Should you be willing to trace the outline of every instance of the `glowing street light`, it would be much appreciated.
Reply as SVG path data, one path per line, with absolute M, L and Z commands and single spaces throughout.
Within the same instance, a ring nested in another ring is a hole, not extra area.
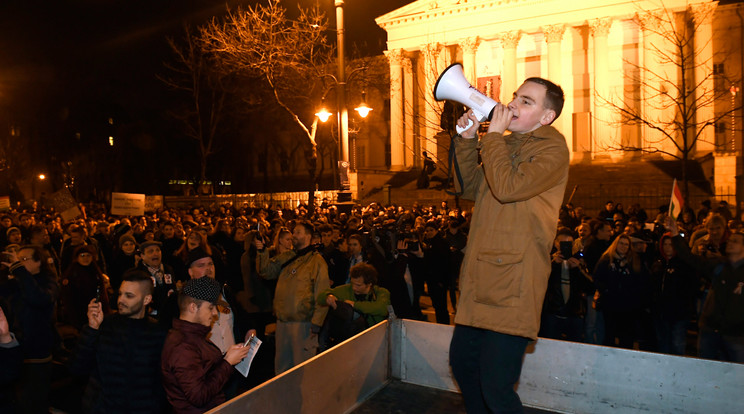
M 321 122 L 326 122 L 332 114 L 333 113 L 328 112 L 324 106 L 323 108 L 319 110 L 320 111 L 314 114 L 319 118 Z
M 362 92 L 362 103 L 356 108 L 355 109 L 359 114 L 362 118 L 366 118 L 370 111 L 372 111 L 372 108 L 368 107 L 366 103 L 366 92 Z
M 45 174 L 39 174 L 38 177 L 39 180 L 45 180 L 46 177 Z

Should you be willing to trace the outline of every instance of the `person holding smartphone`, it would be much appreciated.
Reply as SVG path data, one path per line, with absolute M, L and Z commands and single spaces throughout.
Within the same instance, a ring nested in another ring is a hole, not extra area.
M 584 326 L 584 318 L 587 307 L 586 297 L 594 294 L 594 286 L 586 273 L 582 272 L 580 259 L 572 254 L 574 240 L 573 233 L 569 228 L 559 228 L 554 243 L 554 249 L 551 255 L 551 271 L 541 316 L 540 337 L 578 342 L 583 342 Z
M 154 289 L 151 277 L 145 270 L 132 269 L 123 273 L 117 304 L 118 313 L 108 314 L 103 303 L 95 298 L 91 299 L 87 308 L 87 324 L 82 329 L 77 348 L 70 363 L 71 372 L 80 375 L 91 375 L 83 403 L 84 407 L 91 412 L 122 413 L 160 413 L 166 404 L 159 371 L 160 355 L 167 331 L 146 314 L 147 306 L 151 303 Z

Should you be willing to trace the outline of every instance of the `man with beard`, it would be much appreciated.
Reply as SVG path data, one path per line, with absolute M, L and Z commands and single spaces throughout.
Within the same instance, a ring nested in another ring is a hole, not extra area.
M 258 237 L 254 242 L 259 252 L 257 256 L 259 275 L 266 279 L 278 279 L 274 301 L 274 310 L 277 318 L 275 370 L 277 375 L 314 356 L 318 346 L 318 334 L 328 311 L 328 307 L 315 301 L 319 294 L 330 287 L 327 265 L 321 254 L 315 250 L 311 244 L 311 239 L 315 228 L 308 222 L 301 221 L 296 224 L 293 233 L 294 250 L 283 253 L 271 258 L 263 242 Z
M 163 384 L 174 413 L 181 414 L 203 413 L 227 401 L 223 390 L 234 371 L 233 367 L 245 357 L 250 349 L 242 344 L 236 344 L 229 347 L 224 355 L 208 338 L 214 320 L 218 315 L 217 307 L 220 302 L 220 284 L 210 277 L 200 277 L 186 282 L 178 296 L 178 301 L 180 313 L 179 318 L 173 321 L 173 327 L 168 334 L 162 352 L 161 372 L 163 377 Z
M 148 273 L 141 270 L 132 269 L 124 273 L 117 305 L 119 312 L 105 317 L 101 303 L 93 298 L 88 307 L 88 325 L 83 328 L 76 353 L 72 362 L 72 371 L 77 374 L 91 374 L 83 403 L 88 412 L 125 413 L 137 412 L 144 413 L 160 413 L 167 406 L 159 369 L 161 352 L 167 332 L 152 319 L 146 316 L 146 306 L 152 302 L 153 288 L 152 279 Z

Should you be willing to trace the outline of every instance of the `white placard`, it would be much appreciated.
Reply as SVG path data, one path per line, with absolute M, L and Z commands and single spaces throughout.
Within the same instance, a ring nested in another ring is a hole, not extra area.
M 132 216 L 140 216 L 144 215 L 145 209 L 145 194 L 117 193 L 112 193 L 111 210 L 111 215 Z

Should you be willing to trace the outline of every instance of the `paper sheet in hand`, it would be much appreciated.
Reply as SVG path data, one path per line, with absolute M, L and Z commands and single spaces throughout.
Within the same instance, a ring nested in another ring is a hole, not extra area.
M 244 359 L 234 367 L 245 377 L 248 375 L 252 361 L 254 358 L 262 342 L 259 338 L 254 336 L 251 339 L 249 343 L 250 350 Z

